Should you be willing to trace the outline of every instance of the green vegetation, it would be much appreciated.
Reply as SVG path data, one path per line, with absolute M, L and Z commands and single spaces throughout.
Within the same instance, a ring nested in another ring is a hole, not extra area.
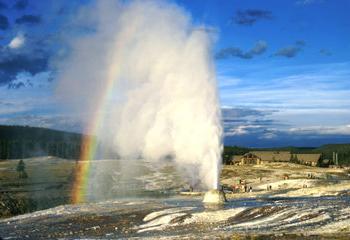
M 8 193 L 0 193 L 0 218 L 9 217 L 34 211 L 37 209 L 35 201 L 29 198 L 19 197 L 15 197 L 15 196 Z
M 244 154 L 249 152 L 253 150 L 248 148 L 236 146 L 226 146 L 224 147 L 223 156 L 223 163 L 225 164 L 229 163 L 230 159 L 235 155 L 244 155 Z
M 6 126 L 0 125 L 0 159 L 20 159 L 33 157 L 50 156 L 55 156 L 67 159 L 78 159 L 80 155 L 82 140 L 85 136 L 81 134 L 67 132 L 48 129 L 35 127 L 21 126 Z M 223 163 L 228 163 L 233 155 L 242 155 L 251 151 L 260 151 L 264 150 L 269 151 L 289 151 L 293 154 L 308 153 L 322 153 L 322 159 L 333 160 L 333 152 L 338 152 L 339 165 L 350 164 L 350 144 L 329 144 L 316 148 L 298 147 L 266 148 L 260 149 L 235 146 L 225 146 L 223 154 Z
M 41 158 L 33 158 L 21 160 L 4 160 L 0 161 L 0 218 L 6 217 L 49 208 L 64 204 L 70 203 L 70 195 L 74 178 L 74 173 L 76 170 L 77 162 L 54 157 L 43 157 Z M 24 170 L 27 174 L 27 178 L 19 177 L 18 173 Z
M 20 178 L 28 178 L 28 176 L 25 170 L 25 164 L 22 159 L 18 162 L 18 164 L 16 168 L 17 173 L 18 171 L 19 177 Z
M 0 159 L 19 159 L 32 157 L 49 156 L 55 156 L 68 159 L 78 159 L 80 152 L 82 139 L 84 135 L 79 134 L 48 129 L 35 127 L 21 126 L 4 126 L 0 125 Z
M 338 154 L 338 160 L 340 165 L 350 165 L 350 144 L 326 144 L 328 145 L 324 145 L 319 148 L 315 149 L 314 152 L 318 152 L 322 153 L 323 159 L 327 159 L 332 160 L 333 156 L 333 152 L 339 153 Z

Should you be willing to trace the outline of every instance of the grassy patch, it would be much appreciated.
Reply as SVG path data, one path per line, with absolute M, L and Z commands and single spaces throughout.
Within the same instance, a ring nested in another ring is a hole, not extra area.
M 39 158 L 35 159 L 25 159 L 24 161 L 28 178 L 21 179 L 16 171 L 18 160 L 0 161 L 0 204 L 2 208 L 0 212 L 0 217 L 5 217 L 48 208 L 63 204 L 69 203 L 70 197 L 71 186 L 74 178 L 75 162 L 56 158 Z

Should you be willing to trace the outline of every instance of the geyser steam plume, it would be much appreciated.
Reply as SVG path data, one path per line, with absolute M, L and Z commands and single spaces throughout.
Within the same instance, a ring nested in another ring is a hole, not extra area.
M 160 161 L 171 156 L 182 174 L 190 183 L 207 189 L 217 188 L 221 159 L 221 118 L 217 93 L 215 72 L 211 50 L 213 39 L 203 26 L 194 26 L 190 17 L 183 9 L 174 4 L 163 1 L 133 1 L 129 3 L 106 1 L 98 1 L 96 5 L 85 8 L 79 19 L 89 18 L 89 32 L 71 41 L 72 54 L 62 64 L 57 91 L 71 106 L 75 106 L 83 112 L 82 116 L 87 116 L 86 132 L 94 134 L 105 144 L 110 144 L 122 159 L 132 159 L 141 158 L 153 161 Z

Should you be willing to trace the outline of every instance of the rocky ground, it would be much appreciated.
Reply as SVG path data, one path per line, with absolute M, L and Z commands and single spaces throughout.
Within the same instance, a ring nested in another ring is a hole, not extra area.
M 274 163 L 264 165 L 226 166 L 223 169 L 220 182 L 229 187 L 247 184 L 248 187 L 252 187 L 252 192 L 243 192 L 241 191 L 226 195 L 228 198 L 267 197 L 284 197 L 323 196 L 330 195 L 334 196 L 346 194 L 350 191 L 350 171 L 342 168 L 335 169 L 331 168 L 325 168 L 313 167 L 289 163 Z M 271 186 L 271 190 L 267 190 L 268 186 Z M 244 183 L 240 184 L 239 185 L 239 180 Z
M 159 200 L 135 201 L 118 201 L 76 205 L 67 205 L 6 219 L 0 220 L 0 231 L 2 239 L 282 239 L 308 239 L 350 239 L 350 197 L 283 198 L 275 199 L 250 199 L 230 200 L 224 206 L 202 205 L 200 196 L 194 198 L 174 198 Z
M 151 169 L 148 164 L 143 164 L 142 173 L 131 171 L 134 165 L 126 166 L 130 169 L 122 169 L 112 161 L 98 161 L 93 173 L 96 180 L 103 179 L 104 188 L 94 184 L 95 196 L 114 197 L 108 194 L 125 194 L 117 183 L 125 179 L 119 172 L 126 172 L 135 182 L 135 187 L 144 184 L 143 189 L 151 193 L 162 190 L 157 199 L 142 195 L 135 200 L 109 201 L 98 199 L 94 203 L 74 205 L 58 201 L 58 207 L 26 214 L 25 211 L 34 211 L 34 208 L 25 209 L 28 196 L 32 196 L 33 207 L 48 208 L 45 204 L 52 196 L 59 195 L 60 199 L 68 199 L 70 187 L 71 175 L 76 163 L 69 161 L 62 162 L 58 159 L 38 159 L 26 160 L 29 179 L 18 179 L 14 170 L 17 162 L 0 162 L 1 189 L 0 210 L 18 209 L 17 205 L 24 208 L 16 212 L 8 211 L 0 222 L 0 239 L 133 239 L 283 239 L 350 239 L 350 184 L 349 171 L 345 169 L 332 169 L 311 167 L 287 163 L 277 163 L 266 165 L 223 166 L 220 182 L 229 189 L 235 186 L 241 187 L 245 185 L 252 188 L 251 192 L 236 191 L 232 193 L 228 190 L 225 197 L 229 200 L 224 206 L 202 205 L 202 195 L 179 196 L 175 194 L 184 186 L 177 175 L 172 175 L 173 169 L 166 165 Z M 11 214 L 23 214 L 11 218 Z M 62 182 L 59 187 L 56 182 Z M 39 198 L 44 203 L 38 202 Z M 163 194 L 166 190 L 169 194 Z

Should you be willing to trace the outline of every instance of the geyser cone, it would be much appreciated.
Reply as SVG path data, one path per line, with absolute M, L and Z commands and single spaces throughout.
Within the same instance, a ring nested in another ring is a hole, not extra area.
M 203 201 L 203 203 L 214 204 L 222 204 L 226 202 L 227 201 L 225 195 L 223 191 L 220 191 L 216 189 L 212 189 L 205 193 Z

